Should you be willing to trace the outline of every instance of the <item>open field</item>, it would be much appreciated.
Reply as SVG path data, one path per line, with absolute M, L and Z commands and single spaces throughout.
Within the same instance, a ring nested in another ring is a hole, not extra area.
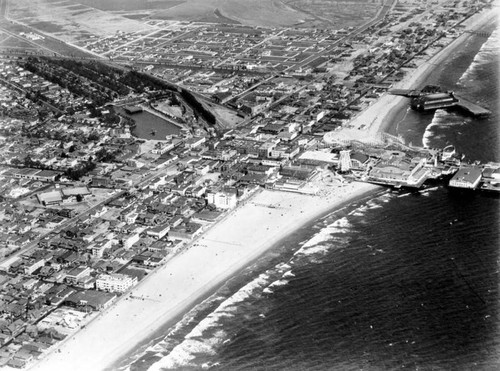
M 149 14 L 149 19 L 158 19 L 203 22 L 228 23 L 240 23 L 258 26 L 287 26 L 299 23 L 305 19 L 306 15 L 289 7 L 280 0 L 172 0 L 157 2 L 140 2 L 136 0 L 100 2 L 89 0 L 76 0 L 76 2 L 119 14 L 127 13 L 127 18 L 134 18 L 134 11 L 138 14 L 138 18 L 145 18 L 145 14 Z
M 303 26 L 307 27 L 314 26 L 322 28 L 323 27 L 344 28 L 357 26 L 369 20 L 376 15 L 381 6 L 381 1 L 372 1 L 368 0 L 354 1 L 328 0 L 285 0 L 284 3 L 292 8 L 305 13 L 309 15 L 308 22 Z
M 199 21 L 204 18 L 210 17 L 216 22 L 228 22 L 226 18 L 247 25 L 268 27 L 287 26 L 298 26 L 309 27 L 324 26 L 340 28 L 358 25 L 376 14 L 381 5 L 379 1 L 350 1 L 328 0 L 198 0 L 186 0 L 184 3 L 152 15 L 152 18 L 162 18 L 169 19 Z
M 184 0 L 158 0 L 154 1 L 134 0 L 73 0 L 72 2 L 91 7 L 101 10 L 106 11 L 122 11 L 153 10 L 158 11 L 156 10 L 166 9 L 184 2 Z
M 119 31 L 126 33 L 132 33 L 154 29 L 149 25 L 108 12 L 103 11 L 89 7 L 78 5 L 77 10 L 74 3 L 66 2 L 55 2 L 47 0 L 20 0 L 15 2 L 9 3 L 9 18 L 34 28 L 43 33 L 47 33 L 52 34 L 60 39 L 71 43 L 77 41 L 77 36 L 87 32 L 98 37 L 103 37 L 115 35 Z
M 24 41 L 16 37 L 14 37 L 6 33 L 2 33 L 0 30 L 0 48 L 3 50 L 18 50 L 27 51 L 33 54 L 39 50 L 37 48 L 26 41 Z
M 148 28 L 146 21 L 156 19 L 201 22 L 226 23 L 240 23 L 246 25 L 268 27 L 290 26 L 313 27 L 330 27 L 341 28 L 358 25 L 374 15 L 380 9 L 380 1 L 300 0 L 171 0 L 153 1 L 131 0 L 80 0 L 66 1 L 44 0 L 18 0 L 9 4 L 9 17 L 37 28 L 41 31 L 52 32 L 59 27 L 65 29 L 57 35 L 66 40 L 71 41 L 71 33 L 79 31 L 90 31 L 98 36 L 107 36 L 119 30 L 128 33 Z

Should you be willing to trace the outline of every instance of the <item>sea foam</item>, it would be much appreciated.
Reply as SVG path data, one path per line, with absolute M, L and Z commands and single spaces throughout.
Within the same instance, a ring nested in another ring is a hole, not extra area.
M 439 109 L 435 111 L 434 116 L 431 122 L 426 128 L 422 138 L 422 143 L 424 147 L 429 148 L 431 147 L 431 141 L 434 136 L 435 136 L 435 132 L 434 128 L 444 124 L 445 122 L 445 118 L 446 118 L 448 114 L 445 110 L 441 109 Z
M 471 64 L 459 79 L 458 84 L 462 86 L 467 86 L 469 82 L 478 80 L 478 77 L 476 75 L 479 67 L 486 62 L 490 61 L 494 55 L 498 54 L 498 45 L 500 45 L 500 29 L 495 29 L 489 38 L 484 42 L 479 51 L 475 56 Z
M 233 317 L 238 305 L 253 295 L 268 284 L 270 276 L 268 273 L 262 273 L 256 278 L 244 286 L 231 296 L 225 300 L 212 312 L 203 319 L 186 335 L 181 343 L 176 346 L 164 357 L 152 365 L 149 370 L 153 371 L 163 369 L 174 369 L 182 367 L 193 367 L 198 366 L 193 362 L 196 356 L 202 354 L 211 356 L 216 353 L 216 349 L 222 345 L 227 339 L 227 334 L 219 328 L 221 319 L 229 317 Z M 290 267 L 284 263 L 283 267 Z M 166 343 L 166 338 L 162 343 Z M 158 351 L 158 346 L 154 348 Z

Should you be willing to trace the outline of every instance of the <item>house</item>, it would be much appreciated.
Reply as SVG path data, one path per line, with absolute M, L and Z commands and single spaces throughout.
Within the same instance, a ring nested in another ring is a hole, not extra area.
M 114 245 L 112 240 L 103 240 L 97 242 L 93 245 L 91 247 L 92 255 L 96 257 L 102 257 L 105 250 L 110 248 Z
M 162 238 L 168 233 L 170 229 L 170 225 L 167 223 L 165 223 L 151 228 L 146 231 L 147 235 L 157 239 L 161 239 Z
M 28 290 L 32 290 L 39 281 L 38 279 L 32 278 L 30 279 L 29 279 L 25 282 L 22 285 L 23 289 Z
M 64 302 L 65 304 L 80 310 L 85 310 L 90 309 L 96 311 L 104 309 L 110 306 L 115 298 L 116 298 L 116 294 L 106 292 L 91 290 L 86 290 L 82 291 L 73 293 L 66 298 Z
M 140 234 L 138 233 L 134 233 L 121 240 L 124 249 L 130 249 L 140 238 Z
M 172 227 L 169 233 L 169 237 L 172 239 L 176 239 L 185 241 L 189 241 L 193 239 L 195 235 L 201 231 L 201 225 L 196 223 L 191 222 L 189 223 L 184 223 L 179 225 L 175 227 Z
M 38 259 L 37 259 L 32 262 L 28 263 L 25 263 L 24 268 L 24 273 L 29 275 L 33 274 L 36 270 L 44 266 L 46 262 L 46 260 L 42 258 Z
M 78 213 L 78 211 L 73 209 L 65 208 L 60 210 L 59 209 L 58 214 L 61 216 L 67 218 L 71 218 L 75 217 Z
M 171 227 L 172 228 L 176 227 L 183 223 L 184 219 L 183 217 L 179 215 L 176 215 L 171 218 L 173 219 L 170 219 L 169 223 Z
M 91 268 L 89 267 L 78 267 L 73 269 L 67 273 L 65 279 L 68 284 L 71 284 L 76 285 L 78 282 L 80 280 L 87 276 L 89 276 L 91 272 Z
M 93 218 L 99 218 L 105 214 L 108 210 L 108 208 L 104 205 L 102 205 L 93 210 L 91 214 L 89 215 Z
M 128 224 L 134 224 L 136 221 L 139 215 L 137 212 L 133 211 L 130 212 L 123 216 L 125 222 Z

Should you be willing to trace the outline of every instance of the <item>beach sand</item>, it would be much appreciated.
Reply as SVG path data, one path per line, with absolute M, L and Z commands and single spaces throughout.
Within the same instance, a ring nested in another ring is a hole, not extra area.
M 373 142 L 380 141 L 380 133 L 385 132 L 393 124 L 395 119 L 401 112 L 406 110 L 410 103 L 409 99 L 401 96 L 394 96 L 388 93 L 386 93 L 375 102 L 349 122 L 349 128 L 345 128 L 325 134 L 325 139 L 329 142 L 336 139 L 345 140 L 357 140 L 367 142 Z M 441 50 L 435 49 L 433 55 L 422 58 L 415 59 L 414 61 L 418 68 L 408 70 L 405 76 L 391 87 L 395 89 L 415 89 L 423 87 L 426 83 L 427 78 L 432 74 L 433 70 L 447 59 L 455 51 L 475 35 L 469 32 L 464 32 L 458 37 Z M 483 11 L 469 18 L 463 23 L 466 31 L 473 31 L 477 30 L 487 23 L 498 17 L 498 12 L 487 10 Z
M 191 244 L 190 248 L 177 255 L 157 271 L 151 274 L 133 290 L 134 298 L 124 297 L 74 336 L 64 341 L 59 348 L 33 366 L 32 370 L 55 371 L 64 370 L 81 371 L 109 369 L 140 343 L 152 335 L 157 328 L 177 319 L 232 276 L 237 273 L 292 232 L 332 210 L 381 188 L 373 185 L 353 182 L 324 188 L 320 196 L 263 190 L 232 212 Z M 395 112 L 408 103 L 404 98 L 385 95 L 353 120 L 353 126 L 364 124 L 368 127 L 363 130 L 354 129 L 347 133 L 357 139 L 375 138 L 379 132 L 389 125 Z M 437 55 L 424 62 L 399 83 L 397 87 L 406 88 L 417 86 L 422 83 L 435 65 L 439 63 L 466 40 L 468 34 L 464 34 Z M 473 29 L 491 18 L 491 14 L 483 12 L 466 23 L 467 29 Z
M 194 306 L 200 299 L 212 292 L 232 276 L 237 273 L 281 240 L 299 228 L 349 201 L 381 188 L 370 184 L 353 182 L 346 184 L 337 184 L 323 189 L 321 196 L 305 195 L 287 192 L 264 190 L 249 199 L 194 242 L 190 248 L 183 251 L 133 289 L 133 298 L 127 295 L 79 332 L 75 336 L 64 341 L 58 352 L 54 352 L 34 366 L 32 370 L 69 370 L 76 371 L 99 370 L 107 368 L 130 351 L 142 340 L 152 335 L 158 327 L 178 317 Z

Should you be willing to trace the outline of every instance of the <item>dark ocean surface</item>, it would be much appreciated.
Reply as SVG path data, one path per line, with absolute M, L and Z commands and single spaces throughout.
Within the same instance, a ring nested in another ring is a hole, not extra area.
M 177 369 L 182 370 L 209 368 L 223 370 L 500 370 L 499 225 L 500 199 L 481 194 L 456 194 L 441 186 L 411 194 L 385 192 L 332 214 L 298 231 L 195 308 L 173 327 L 159 328 L 157 336 L 146 343 L 126 360 L 120 369 L 141 370 Z M 428 83 L 439 84 L 487 107 L 494 112 L 490 118 L 479 120 L 441 111 L 427 116 L 410 111 L 400 114 L 406 118 L 391 130 L 417 145 L 441 147 L 451 143 L 468 159 L 500 162 L 498 114 L 499 34 L 497 29 L 489 39 L 476 37 L 439 68 Z

